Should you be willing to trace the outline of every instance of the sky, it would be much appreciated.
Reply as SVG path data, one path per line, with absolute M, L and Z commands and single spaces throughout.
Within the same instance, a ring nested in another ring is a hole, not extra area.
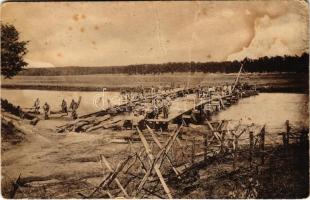
M 299 55 L 305 52 L 309 52 L 308 3 L 303 0 L 275 0 L 257 1 L 207 1 L 135 2 L 6 2 L 1 5 L 1 17 L 3 22 L 13 24 L 20 33 L 21 39 L 30 41 L 28 45 L 28 52 L 25 58 L 30 67 L 95 66 L 116 66 L 120 65 L 194 61 L 195 62 L 238 60 L 248 57 L 253 59 L 264 56 L 287 55 Z

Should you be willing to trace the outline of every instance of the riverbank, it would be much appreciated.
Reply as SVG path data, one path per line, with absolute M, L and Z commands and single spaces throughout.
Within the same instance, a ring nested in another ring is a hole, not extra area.
M 64 134 L 56 133 L 56 128 L 70 121 L 69 116 L 57 118 L 51 118 L 47 120 L 40 120 L 36 126 L 32 126 L 24 120 L 17 119 L 16 126 L 17 130 L 23 132 L 6 138 L 5 148 L 2 148 L 2 187 L 2 194 L 8 197 L 12 190 L 12 180 L 20 185 L 18 190 L 14 193 L 16 198 L 81 198 L 78 193 L 89 194 L 102 180 L 102 173 L 108 171 L 100 165 L 100 154 L 104 155 L 115 169 L 117 163 L 123 160 L 125 156 L 135 152 L 139 152 L 143 147 L 142 143 L 138 138 L 135 130 L 128 130 L 100 129 L 85 133 L 68 132 Z M 244 155 L 241 150 L 241 141 L 240 144 L 240 153 L 233 168 L 231 157 L 220 156 L 198 170 L 189 170 L 190 174 L 182 179 L 179 186 L 168 181 L 175 198 L 249 198 L 247 191 L 254 191 L 254 198 L 259 198 L 263 196 L 267 198 L 271 195 L 283 197 L 303 197 L 307 192 L 307 182 L 304 177 L 309 177 L 305 174 L 308 164 L 306 151 L 294 151 L 295 146 L 291 145 L 289 152 L 292 156 L 283 156 L 283 151 L 281 143 L 280 129 L 275 133 L 271 132 L 273 123 L 269 121 L 266 130 L 266 153 L 277 157 L 273 160 L 266 156 L 266 164 L 259 168 L 262 175 L 256 176 L 256 167 L 249 167 L 249 152 L 246 145 Z M 251 105 L 252 109 L 243 109 L 257 114 L 255 107 L 264 105 L 265 109 L 260 109 L 266 122 L 266 116 L 271 116 L 275 111 L 280 112 L 284 119 L 276 119 L 281 121 L 280 126 L 284 128 L 284 120 L 299 120 L 293 113 L 300 115 L 300 104 L 306 102 L 303 95 L 283 94 L 286 96 L 280 97 L 275 94 L 260 95 L 243 99 L 223 112 L 232 112 L 233 108 L 247 104 L 252 101 L 264 103 Z M 192 125 L 183 128 L 179 138 L 186 153 L 180 160 L 191 160 L 189 155 L 196 155 L 192 152 L 201 153 L 197 142 L 194 149 L 189 141 L 191 135 L 199 140 L 199 132 L 204 133 L 208 128 L 203 125 Z M 236 110 L 238 117 L 233 119 L 237 120 L 241 118 L 252 119 L 252 123 L 265 124 L 259 122 L 257 117 Z M 156 132 L 160 142 L 164 142 L 175 127 L 170 127 L 169 132 Z M 253 163 L 261 158 L 261 154 L 254 154 Z M 280 145 L 272 143 L 275 138 L 280 138 Z M 259 181 L 259 186 L 252 189 L 252 184 Z M 144 130 L 147 140 L 151 142 L 149 134 Z M 278 175 L 270 179 L 269 173 Z M 175 155 L 176 162 L 180 161 L 179 156 Z M 296 165 L 301 165 L 301 167 L 294 171 L 294 167 L 297 169 Z M 275 101 L 280 107 L 273 106 Z M 308 121 L 304 116 L 300 120 Z M 173 152 L 182 152 L 175 148 Z M 132 143 L 128 143 L 128 138 L 131 138 Z M 275 189 L 280 192 L 272 193 Z M 270 165 L 270 161 L 277 164 Z M 281 105 L 281 101 L 287 102 Z M 303 159 L 303 162 L 295 163 Z M 272 180 L 276 180 L 271 186 Z M 292 106 L 297 105 L 298 109 Z M 24 94 L 22 100 L 25 101 Z M 211 136 L 207 139 L 211 141 Z M 269 108 L 266 104 L 270 104 Z
M 309 158 L 308 143 L 303 146 L 296 144 L 291 144 L 286 152 L 282 145 L 276 146 L 270 146 L 265 149 L 265 154 L 269 155 L 264 164 L 253 167 L 250 166 L 248 158 L 249 156 L 247 152 L 240 153 L 234 170 L 232 166 L 232 159 L 228 157 L 221 157 L 216 159 L 204 166 L 200 167 L 192 178 L 192 182 L 189 185 L 179 184 L 178 193 L 176 198 L 184 198 L 189 199 L 196 198 L 235 198 L 242 199 L 246 198 L 269 199 L 286 199 L 290 198 L 297 199 L 308 197 L 309 193 Z M 254 158 L 259 164 L 260 160 L 259 156 Z
M 80 198 L 79 193 L 87 194 L 95 188 L 102 180 L 102 173 L 108 173 L 107 168 L 101 168 L 99 155 L 102 154 L 113 163 L 113 168 L 127 155 L 143 148 L 142 143 L 137 141 L 130 144 L 121 142 L 120 138 L 133 136 L 134 132 L 129 130 L 121 132 L 117 131 L 101 131 L 85 134 L 71 132 L 66 134 L 55 134 L 52 127 L 63 122 L 59 120 L 50 120 L 46 121 L 40 121 L 36 127 L 32 127 L 22 121 L 19 124 L 19 131 L 26 130 L 16 143 L 16 137 L 6 138 L 6 148 L 2 150 L 2 195 L 8 199 L 14 190 L 12 183 L 18 183 L 18 188 L 14 193 L 14 198 Z M 261 154 L 254 153 L 250 165 L 248 146 L 240 146 L 238 158 L 234 161 L 229 154 L 212 158 L 191 170 L 188 170 L 189 174 L 183 174 L 181 180 L 175 180 L 171 179 L 167 182 L 171 188 L 175 198 L 296 198 L 304 198 L 308 196 L 309 184 L 309 161 L 308 142 L 303 145 L 292 143 L 285 150 L 282 144 L 271 144 L 266 141 L 265 152 L 265 160 L 263 165 L 257 164 L 261 162 Z M 164 137 L 163 133 L 159 138 Z
M 122 89 L 134 88 L 139 86 L 150 87 L 154 86 L 163 87 L 181 87 L 188 84 L 189 87 L 200 84 L 215 85 L 224 84 L 223 80 L 228 83 L 233 83 L 237 75 L 236 73 L 231 74 L 209 73 L 208 74 L 198 73 L 193 74 L 187 73 L 177 73 L 175 74 L 149 75 L 126 75 L 122 74 L 118 75 L 112 74 L 85 75 L 75 76 L 17 76 L 12 79 L 2 79 L 1 87 L 7 89 L 27 89 L 44 90 L 67 91 L 100 91 L 104 88 L 108 91 L 119 91 Z M 241 81 L 246 82 L 252 85 L 257 85 L 258 90 L 262 92 L 284 92 L 305 93 L 309 93 L 308 80 L 308 74 L 299 73 L 245 73 L 241 75 Z

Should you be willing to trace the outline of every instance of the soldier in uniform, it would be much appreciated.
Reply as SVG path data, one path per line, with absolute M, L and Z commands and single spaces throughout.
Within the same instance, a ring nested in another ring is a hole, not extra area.
M 75 103 L 74 99 L 73 98 L 70 104 L 69 108 L 72 109 L 74 103 Z
M 61 106 L 62 112 L 67 114 L 68 116 L 68 112 L 67 103 L 63 98 Z
M 44 105 L 43 106 L 44 114 L 44 118 L 46 121 L 49 117 L 50 107 L 47 103 L 46 101 Z
M 34 103 L 34 107 L 36 115 L 37 114 L 39 113 L 40 103 L 40 101 L 38 97 Z
M 72 110 L 71 115 L 72 119 L 77 119 L 78 117 L 77 113 L 77 109 L 79 105 L 78 103 L 74 101 L 74 100 L 73 98 L 70 104 L 70 107 L 68 107 Z
M 71 115 L 74 120 L 78 118 L 77 110 L 78 106 L 78 103 L 74 101 L 73 100 L 72 109 Z
M 163 99 L 162 103 L 163 109 L 163 114 L 165 119 L 169 118 L 168 117 L 169 111 L 169 103 L 167 99 Z

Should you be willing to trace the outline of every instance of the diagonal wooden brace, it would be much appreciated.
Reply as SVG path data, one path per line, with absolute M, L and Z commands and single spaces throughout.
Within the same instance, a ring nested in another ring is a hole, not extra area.
M 121 190 L 127 199 L 128 197 L 129 199 L 129 196 L 125 189 L 122 185 L 117 177 L 115 178 L 115 182 L 116 182 L 118 186 Z M 103 162 L 108 169 L 109 170 L 112 172 L 113 172 L 113 170 L 110 165 L 106 158 L 102 155 L 100 155 L 100 157 Z
M 123 169 L 128 162 L 133 156 L 134 155 L 131 155 L 127 157 L 127 159 L 119 163 L 114 172 L 112 172 L 100 183 L 98 187 L 97 187 L 92 191 L 90 195 L 88 195 L 88 198 L 92 198 L 92 197 L 98 190 L 102 188 L 103 189 L 112 183 L 112 182 Z
M 163 147 L 158 139 L 154 133 L 152 129 L 150 129 L 150 128 L 147 124 L 146 126 L 147 128 L 151 134 L 152 137 L 155 142 L 160 149 L 163 149 Z M 178 177 L 180 177 L 180 172 L 175 168 L 169 155 L 165 152 L 165 155 L 170 165 L 177 176 Z
M 165 153 L 168 153 L 181 128 L 183 126 L 180 126 L 170 138 L 166 143 L 162 149 L 157 153 L 156 157 L 155 157 L 152 155 L 147 142 L 141 131 L 137 128 L 139 135 L 144 146 L 147 152 L 151 153 L 148 155 L 151 160 L 152 158 L 152 164 L 147 172 L 143 178 L 136 191 L 135 192 L 134 196 L 135 196 L 141 191 L 152 171 L 154 169 L 169 199 L 172 199 L 172 196 L 170 190 L 166 184 L 162 175 L 159 168 L 160 168 L 163 157 Z

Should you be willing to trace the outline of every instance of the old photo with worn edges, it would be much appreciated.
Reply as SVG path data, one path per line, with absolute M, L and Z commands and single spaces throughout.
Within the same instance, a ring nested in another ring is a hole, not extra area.
M 246 1 L 233 0 L 229 1 L 21 1 L 5 1 L 1 6 L 1 198 L 18 199 L 26 198 L 45 199 L 82 199 L 86 198 L 165 199 L 271 199 L 306 198 L 309 194 L 309 4 L 306 0 L 252 0 Z

